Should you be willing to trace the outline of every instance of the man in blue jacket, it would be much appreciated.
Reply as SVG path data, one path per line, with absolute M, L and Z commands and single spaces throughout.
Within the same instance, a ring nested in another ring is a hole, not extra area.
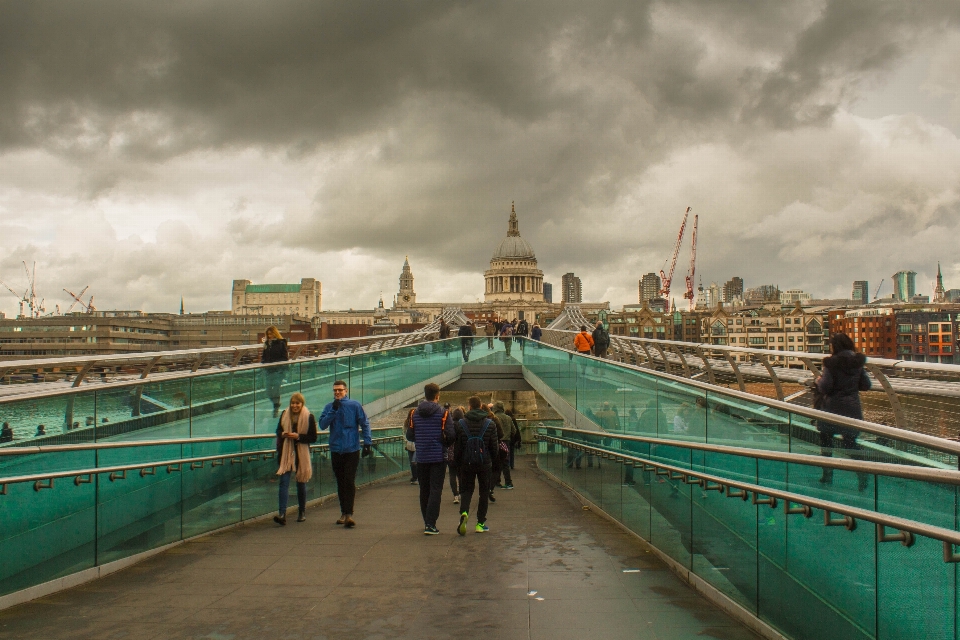
M 349 528 L 356 526 L 353 517 L 354 503 L 356 491 L 355 479 L 360 457 L 360 430 L 363 437 L 363 457 L 371 456 L 371 430 L 369 421 L 361 404 L 347 397 L 347 385 L 343 380 L 336 380 L 333 385 L 334 401 L 325 406 L 319 420 L 319 430 L 330 429 L 329 442 L 333 471 L 337 480 L 337 488 L 342 514 L 337 523 Z

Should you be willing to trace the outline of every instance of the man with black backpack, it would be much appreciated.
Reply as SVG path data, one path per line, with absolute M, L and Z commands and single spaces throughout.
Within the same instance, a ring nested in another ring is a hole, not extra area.
M 465 535 L 470 505 L 476 484 L 479 484 L 479 500 L 475 532 L 480 533 L 489 531 L 486 520 L 493 467 L 499 464 L 497 427 L 487 411 L 481 408 L 481 399 L 476 396 L 471 396 L 468 401 L 469 409 L 465 417 L 455 425 L 456 437 L 454 445 L 454 458 L 460 473 L 461 511 L 458 532 L 461 536 Z

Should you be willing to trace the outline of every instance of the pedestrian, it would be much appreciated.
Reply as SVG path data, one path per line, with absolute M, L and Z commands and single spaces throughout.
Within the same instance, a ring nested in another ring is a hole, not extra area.
M 484 332 L 487 338 L 487 342 L 488 350 L 492 350 L 494 347 L 494 337 L 497 335 L 498 331 L 493 321 L 488 321 L 484 328 Z
M 532 326 L 531 333 L 531 340 L 538 342 L 542 339 L 542 329 L 538 323 L 536 323 Z
M 317 441 L 317 427 L 315 418 L 307 408 L 302 394 L 296 392 L 291 396 L 288 409 L 283 411 L 276 430 L 277 438 L 276 447 L 279 464 L 277 474 L 280 478 L 279 485 L 279 512 L 273 521 L 285 527 L 291 474 L 295 474 L 297 491 L 298 509 L 297 522 L 304 522 L 307 496 L 307 482 L 312 478 L 312 469 L 310 445 Z
M 261 364 L 269 364 L 288 361 L 287 341 L 281 335 L 276 326 L 269 326 L 265 332 L 264 345 L 261 356 Z M 278 417 L 279 413 L 282 380 L 287 368 L 280 366 L 264 367 L 265 387 L 266 394 L 273 404 L 273 418 Z
M 511 476 L 510 453 L 510 448 L 519 433 L 514 421 L 505 411 L 505 404 L 499 401 L 492 406 L 495 417 L 502 429 L 499 445 L 500 455 L 500 463 L 496 478 L 495 485 L 506 490 L 514 489 Z
M 437 330 L 437 337 L 441 340 L 449 340 L 450 336 L 450 325 L 448 325 L 446 320 L 440 317 L 440 326 Z M 443 342 L 440 346 L 440 350 L 444 353 L 450 352 L 450 346 L 447 342 Z
M 337 523 L 351 529 L 356 524 L 353 517 L 356 488 L 356 474 L 361 454 L 360 435 L 363 441 L 362 452 L 363 458 L 371 455 L 372 438 L 370 424 L 361 404 L 349 398 L 346 382 L 337 379 L 333 386 L 334 401 L 326 405 L 320 417 L 319 428 L 324 431 L 329 428 L 330 434 L 328 439 L 333 471 L 337 481 L 337 489 L 341 511 L 341 516 Z
M 529 333 L 529 326 L 527 320 L 524 318 L 519 321 L 516 326 L 515 335 L 516 336 L 515 340 L 519 343 L 522 351 L 524 348 L 524 342 Z
M 509 358 L 511 354 L 511 349 L 514 332 L 514 326 L 508 321 L 502 324 L 500 331 L 500 338 L 505 347 L 506 354 Z
M 439 533 L 436 525 L 439 514 L 447 464 L 444 461 L 444 449 L 454 442 L 455 434 L 448 409 L 444 409 L 439 403 L 440 387 L 434 383 L 428 383 L 424 388 L 424 398 L 412 414 L 408 438 L 418 444 L 417 453 L 418 478 L 420 485 L 420 505 L 423 518 L 425 535 L 435 535 Z
M 38 437 L 47 435 L 44 424 L 39 424 L 37 428 L 36 437 Z
M 459 327 L 457 334 L 460 340 L 462 355 L 464 363 L 469 362 L 469 357 L 473 347 L 473 328 L 470 322 Z
M 447 464 L 448 475 L 450 488 L 453 494 L 453 503 L 457 504 L 461 503 L 459 477 L 459 471 L 456 465 L 455 456 L 455 447 L 453 443 L 445 448 L 445 460 Z M 463 406 L 459 406 L 451 411 L 450 419 L 454 425 L 466 416 L 466 410 Z M 449 405 L 445 405 L 445 409 L 450 410 Z
M 8 422 L 4 422 L 0 431 L 0 443 L 9 442 L 13 441 L 14 437 L 14 433 L 11 426 Z
M 522 445 L 522 436 L 520 426 L 512 410 L 506 410 L 505 413 L 513 422 L 515 426 L 514 436 L 509 440 L 509 467 L 512 471 L 515 467 L 515 461 L 516 453 Z
M 469 412 L 455 426 L 456 435 L 454 458 L 460 473 L 461 502 L 458 532 L 461 536 L 465 535 L 473 493 L 477 485 L 479 486 L 476 533 L 489 532 L 486 522 L 492 470 L 497 456 L 497 439 L 494 422 L 489 416 L 489 412 L 481 408 L 481 399 L 476 396 L 471 396 L 468 401 Z
M 598 321 L 592 333 L 592 336 L 594 344 L 594 355 L 599 358 L 605 358 L 610 345 L 610 338 L 609 334 L 604 327 L 602 321 Z
M 832 335 L 830 339 L 831 355 L 823 360 L 822 374 L 816 381 L 816 394 L 814 408 L 831 413 L 860 420 L 864 419 L 859 391 L 868 391 L 872 386 L 865 369 L 866 356 L 856 351 L 853 341 L 843 332 Z M 817 421 L 822 455 L 830 457 L 835 446 L 835 436 L 841 436 L 841 447 L 852 452 L 849 457 L 860 460 L 864 457 L 858 453 L 862 448 L 857 441 L 859 430 L 823 421 Z M 819 483 L 832 484 L 833 469 L 824 467 Z M 858 487 L 861 492 L 867 488 L 869 480 L 867 474 L 858 473 Z
M 574 337 L 574 346 L 578 354 L 586 356 L 591 355 L 591 351 L 594 346 L 594 340 L 591 334 L 587 330 L 586 324 L 580 326 L 580 332 Z
M 501 458 L 500 451 L 500 444 L 504 439 L 504 432 L 502 423 L 500 418 L 496 413 L 496 404 L 491 402 L 481 406 L 488 412 L 488 418 L 492 420 L 494 424 L 497 438 L 497 450 L 491 453 L 493 460 L 492 473 L 489 484 L 490 488 L 489 500 L 492 504 L 496 502 L 494 492 L 499 482 Z
M 404 435 L 404 447 L 408 457 L 411 474 L 410 485 L 417 484 L 418 480 L 417 471 L 416 444 L 406 436 L 412 425 L 412 418 L 416 408 L 410 410 L 405 422 L 403 431 Z

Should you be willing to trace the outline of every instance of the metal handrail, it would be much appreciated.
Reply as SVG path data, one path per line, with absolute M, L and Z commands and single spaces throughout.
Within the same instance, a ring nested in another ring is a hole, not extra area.
M 28 360 L 0 361 L 0 378 L 20 372 L 35 373 L 46 371 L 65 377 L 75 376 L 73 386 L 77 387 L 95 367 L 117 367 L 125 365 L 142 368 L 127 375 L 139 375 L 140 381 L 147 379 L 158 367 L 174 365 L 189 366 L 192 374 L 202 368 L 206 369 L 223 366 L 233 370 L 237 369 L 242 358 L 253 356 L 264 347 L 261 343 L 246 345 L 237 345 L 226 347 L 112 354 L 78 357 L 49 358 Z M 435 333 L 420 331 L 410 333 L 294 342 L 288 343 L 289 363 L 324 356 L 334 356 L 345 350 L 355 353 L 357 348 L 366 346 L 368 352 L 372 346 L 382 344 L 386 349 L 399 348 L 431 341 Z M 231 364 L 217 363 L 213 361 L 216 357 L 227 358 Z M 304 351 L 321 352 L 315 356 L 299 355 Z
M 960 442 L 954 441 L 904 429 L 879 424 L 830 413 L 707 383 L 697 380 L 650 369 L 627 363 L 598 358 L 591 355 L 579 354 L 569 351 L 578 357 L 585 358 L 601 363 L 625 368 L 709 392 L 734 398 L 771 408 L 838 425 L 848 426 L 860 431 L 891 438 L 942 452 L 960 456 Z M 562 351 L 568 351 L 563 348 L 547 344 Z
M 213 375 L 284 366 L 293 366 L 314 361 L 339 357 L 361 355 L 353 352 L 345 354 L 339 351 L 326 353 L 310 357 L 302 357 L 282 362 L 265 364 L 261 363 L 240 364 L 222 369 L 218 368 L 213 371 L 209 369 L 187 372 L 172 372 L 169 377 L 154 376 L 153 378 L 143 377 L 138 379 L 109 382 L 105 386 L 112 390 L 133 387 L 140 387 L 159 381 L 168 381 L 172 378 L 183 380 Z M 68 388 L 40 389 L 25 393 L 4 395 L 0 397 L 0 405 L 32 399 L 54 396 L 65 397 L 70 395 L 88 393 L 96 390 L 89 387 L 73 386 Z M 413 343 L 388 346 L 375 352 L 383 353 L 408 347 Z M 421 340 L 413 342 L 417 344 L 425 344 L 439 342 L 439 340 Z M 0 360 L 0 377 L 4 376 L 5 363 Z M 313 343 L 291 343 L 291 346 L 301 344 L 315 344 Z M 410 333 L 401 335 L 422 335 Z M 372 353 L 365 350 L 362 354 Z M 174 352 L 156 352 L 161 354 Z M 455 337 L 447 340 L 453 341 Z
M 132 440 L 116 442 L 100 442 L 77 444 L 17 447 L 10 447 L 0 448 L 0 456 L 15 455 L 24 455 L 44 453 L 59 453 L 72 451 L 128 448 L 144 446 L 156 446 L 218 442 L 228 442 L 272 438 L 277 438 L 275 432 L 266 434 L 260 434 L 228 436 L 215 436 L 191 438 L 158 439 L 152 440 Z M 399 425 L 395 427 L 381 427 L 371 428 L 371 433 L 401 428 Z
M 6 495 L 6 485 L 33 482 L 35 491 L 53 487 L 52 480 L 74 476 L 74 484 L 78 486 L 90 481 L 81 479 L 93 475 L 123 473 L 127 471 L 153 469 L 160 467 L 167 467 L 167 473 L 180 471 L 183 464 L 205 463 L 207 461 L 257 456 L 265 456 L 262 460 L 276 454 L 276 448 L 253 451 L 242 451 L 213 455 L 165 460 L 122 465 L 116 465 L 75 470 L 58 471 L 0 478 L 0 495 Z M 402 435 L 372 439 L 372 444 L 400 441 L 404 439 Z M 328 443 L 310 445 L 310 450 L 325 451 L 329 449 Z M 40 485 L 45 480 L 51 480 L 50 485 Z M 124 475 L 110 480 L 125 479 Z
M 825 526 L 842 525 L 851 531 L 855 529 L 858 520 L 870 522 L 876 526 L 878 542 L 899 542 L 908 547 L 913 545 L 913 536 L 918 535 L 940 541 L 944 544 L 944 563 L 960 563 L 960 554 L 955 553 L 953 547 L 960 544 L 960 532 L 940 527 L 803 495 L 730 479 L 681 467 L 614 452 L 564 439 L 537 434 L 539 440 L 622 461 L 627 461 L 648 471 L 654 471 L 661 475 L 670 475 L 673 479 L 682 480 L 687 484 L 697 484 L 705 491 L 715 490 L 732 498 L 740 498 L 745 501 L 752 495 L 753 504 L 766 504 L 775 509 L 779 501 L 783 501 L 786 515 L 799 514 L 810 518 L 813 509 L 823 510 Z M 902 535 L 886 535 L 886 528 L 897 529 Z M 832 518 L 834 514 L 844 516 L 840 519 Z M 790 505 L 801 505 L 800 509 Z
M 802 454 L 756 449 L 726 445 L 719 445 L 622 434 L 606 431 L 599 432 L 566 427 L 552 427 L 547 426 L 538 428 L 574 433 L 592 437 L 609 438 L 716 453 L 734 455 L 758 459 L 812 466 L 931 482 L 956 485 L 960 485 L 960 471 L 899 464 L 837 458 L 812 454 Z

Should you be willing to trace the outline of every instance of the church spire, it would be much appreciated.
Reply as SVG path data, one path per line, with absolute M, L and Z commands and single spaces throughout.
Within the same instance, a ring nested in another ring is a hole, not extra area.
M 934 293 L 934 302 L 945 302 L 945 289 L 943 285 L 942 273 L 939 261 L 938 262 L 938 268 L 935 288 Z
M 515 210 L 515 204 L 512 200 L 511 207 L 511 212 L 509 221 L 508 232 L 507 236 L 519 236 L 518 222 Z

